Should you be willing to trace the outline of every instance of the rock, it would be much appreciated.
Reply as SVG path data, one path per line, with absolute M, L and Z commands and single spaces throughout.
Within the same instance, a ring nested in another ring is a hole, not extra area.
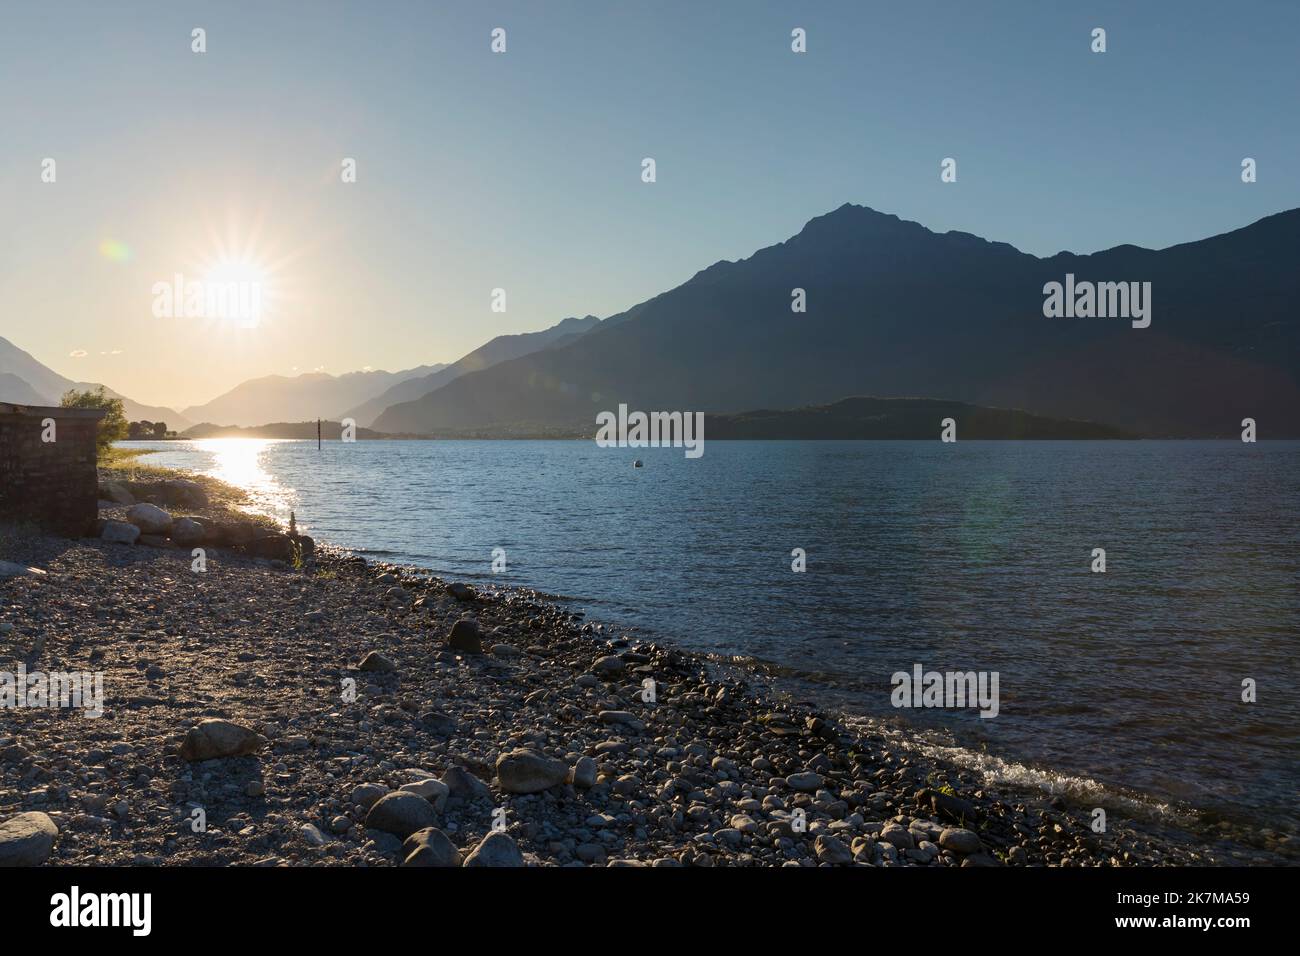
M 592 864 L 600 864 L 606 861 L 607 855 L 604 847 L 598 844 L 586 843 L 577 846 L 574 853 L 577 858 L 585 863 Z
M 493 656 L 500 657 L 517 657 L 522 655 L 523 651 L 517 646 L 506 643 L 498 643 L 491 646 L 490 651 Z
M 18 814 L 0 824 L 0 867 L 36 866 L 45 862 L 50 855 L 59 832 L 52 819 L 46 813 L 33 811 Z
M 435 809 L 441 811 L 446 804 L 449 794 L 449 788 L 439 780 L 431 778 L 427 778 L 402 785 L 399 790 L 414 793 L 434 805 Z
M 564 783 L 568 776 L 569 768 L 562 762 L 548 758 L 542 754 L 530 749 L 517 749 L 500 755 L 496 762 L 496 771 L 500 788 L 508 793 L 525 794 L 541 792 Z
M 445 713 L 438 711 L 429 711 L 419 715 L 418 721 L 424 729 L 435 736 L 442 737 L 448 737 L 454 733 L 457 725 L 454 719 Z
M 481 635 L 477 621 L 472 618 L 464 617 L 455 622 L 447 639 L 448 646 L 453 649 L 473 653 L 482 653 Z
M 246 796 L 255 798 L 263 796 L 265 792 L 265 785 L 263 781 L 259 780 L 250 780 L 246 785 L 244 791 Z
M 252 730 L 224 720 L 210 718 L 201 721 L 188 732 L 180 751 L 180 756 L 187 761 L 195 761 L 245 755 L 259 750 L 266 742 L 265 738 Z
M 404 791 L 391 792 L 373 804 L 366 817 L 365 824 L 367 828 L 383 831 L 404 839 L 417 831 L 435 826 L 438 821 L 434 807 L 423 797 Z
M 491 797 L 491 791 L 485 784 L 471 773 L 460 766 L 452 766 L 443 775 L 441 782 L 448 787 L 450 799 L 472 800 Z
M 168 512 L 152 504 L 140 503 L 130 508 L 126 516 L 127 521 L 139 528 L 142 533 L 149 534 L 166 534 L 170 531 L 173 524 L 173 518 Z
M 459 582 L 455 582 L 447 585 L 448 592 L 457 600 L 461 602 L 473 602 L 476 598 L 476 593 L 471 586 Z
M 7 561 L 0 561 L 0 579 L 24 576 L 37 576 L 46 575 L 45 571 L 20 564 Z
M 172 541 L 178 546 L 188 548 L 200 545 L 206 533 L 204 526 L 191 518 L 180 518 L 173 523 L 170 535 Z
M 412 834 L 403 842 L 402 850 L 406 855 L 402 866 L 419 867 L 458 867 L 461 863 L 461 855 L 459 851 L 442 830 L 435 827 L 428 827 Z
M 887 843 L 899 850 L 915 849 L 916 839 L 910 831 L 900 826 L 890 825 L 882 830 L 879 838 L 881 842 Z
M 116 504 L 129 506 L 136 504 L 136 499 L 123 483 L 116 482 L 105 482 L 100 484 L 98 493 L 101 500 L 106 500 Z
M 938 842 L 940 848 L 964 855 L 982 852 L 984 848 L 982 842 L 977 834 L 967 829 L 959 828 L 946 828 L 940 834 Z
M 598 768 L 595 760 L 588 756 L 583 756 L 575 763 L 572 773 L 572 781 L 575 787 L 588 789 L 596 785 Z
M 385 787 L 371 783 L 364 783 L 354 788 L 348 799 L 353 804 L 358 805 L 368 810 L 379 800 L 389 792 Z
M 357 667 L 362 671 L 388 673 L 397 671 L 397 665 L 391 660 L 379 652 L 371 651 L 364 658 Z
M 824 778 L 820 774 L 808 771 L 793 774 L 785 778 L 785 782 L 791 789 L 801 792 L 814 792 L 822 788 L 824 784 Z
M 305 842 L 312 846 L 323 846 L 328 842 L 328 838 L 324 834 L 318 827 L 309 823 L 303 825 L 300 829 L 301 836 Z
M 598 712 L 598 719 L 603 723 L 619 724 L 624 725 L 637 732 L 645 731 L 645 724 L 637 718 L 631 712 L 607 710 Z
M 101 539 L 107 542 L 134 545 L 140 536 L 140 529 L 132 524 L 114 520 L 110 520 L 105 522 L 101 535 Z
M 494 831 L 487 835 L 469 855 L 464 862 L 464 867 L 520 867 L 524 865 L 522 854 L 513 838 L 504 832 Z
M 591 668 L 592 672 L 600 675 L 615 676 L 621 674 L 625 669 L 626 665 L 624 661 L 621 657 L 614 655 L 608 655 L 595 660 Z
M 978 816 L 977 809 L 973 803 L 950 794 L 937 791 L 927 791 L 931 806 L 935 814 L 959 823 L 974 821 Z
M 272 560 L 292 561 L 294 555 L 293 540 L 286 535 L 282 534 L 269 534 L 255 537 L 243 546 L 244 552 L 250 556 Z
M 838 865 L 844 865 L 853 862 L 853 855 L 850 849 L 842 841 L 835 837 L 823 834 L 818 836 L 815 842 L 815 851 L 818 861 Z
M 163 494 L 168 504 L 177 504 L 201 509 L 207 507 L 209 503 L 207 492 L 199 482 L 187 479 L 167 479 L 162 484 Z

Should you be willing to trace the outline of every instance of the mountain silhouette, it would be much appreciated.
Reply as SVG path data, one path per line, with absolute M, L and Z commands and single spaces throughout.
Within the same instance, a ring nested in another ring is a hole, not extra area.
M 1283 212 L 1222 235 L 1154 251 L 1127 244 L 1086 256 L 1065 252 L 1044 259 L 964 232 L 939 233 L 889 214 L 849 204 L 810 221 L 796 236 L 739 261 L 720 261 L 677 287 L 607 320 L 574 341 L 467 374 L 413 401 L 392 405 L 373 422 L 380 431 L 430 433 L 443 429 L 520 430 L 591 426 L 597 412 L 626 403 L 631 409 L 724 412 L 827 404 L 849 395 L 924 396 L 1105 424 L 1153 437 L 1236 437 L 1243 417 L 1256 418 L 1262 437 L 1300 437 L 1300 332 L 1295 307 L 1300 280 L 1293 261 L 1300 246 L 1300 209 Z M 1065 281 L 1068 273 L 1078 282 L 1151 282 L 1151 326 L 1135 329 L 1126 318 L 1045 318 L 1044 284 Z M 807 312 L 792 312 L 792 289 L 806 290 Z
M 549 328 L 537 332 L 497 336 L 453 363 L 425 375 L 409 378 L 392 386 L 381 394 L 346 412 L 343 417 L 353 418 L 360 426 L 369 426 L 389 406 L 417 399 L 469 373 L 485 369 L 504 361 L 563 344 L 589 331 L 601 323 L 594 315 L 583 318 L 569 317 Z

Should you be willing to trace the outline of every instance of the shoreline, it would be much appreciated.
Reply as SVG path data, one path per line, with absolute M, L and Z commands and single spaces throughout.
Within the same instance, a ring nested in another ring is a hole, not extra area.
M 189 550 L 29 536 L 19 557 L 48 573 L 0 582 L 0 648 L 7 665 L 104 669 L 107 720 L 48 710 L 17 710 L 0 735 L 0 822 L 26 810 L 45 812 L 59 829 L 51 864 L 385 865 L 498 854 L 540 865 L 1211 865 L 1286 862 L 1285 847 L 1244 853 L 1231 841 L 1205 846 L 1203 834 L 1177 833 L 1111 811 L 1106 833 L 1092 833 L 1090 808 L 1064 797 L 985 784 L 976 772 L 926 752 L 921 735 L 848 720 L 793 700 L 765 680 L 760 668 L 625 634 L 524 586 L 468 586 L 322 545 L 300 566 L 213 548 L 207 573 L 191 572 Z M 187 735 L 204 718 L 226 719 L 256 735 L 253 752 L 191 762 L 177 755 Z M 211 479 L 167 469 L 207 488 L 210 508 L 198 518 L 234 517 L 243 492 Z M 431 826 L 447 838 L 406 841 Z M 206 833 L 191 830 L 195 809 L 207 817 Z M 346 681 L 355 682 L 355 702 L 340 697 Z M 490 836 L 501 818 L 505 837 Z

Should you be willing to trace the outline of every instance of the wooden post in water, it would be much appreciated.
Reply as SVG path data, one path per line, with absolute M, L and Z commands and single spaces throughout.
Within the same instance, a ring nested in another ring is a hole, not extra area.
M 321 419 L 318 418 L 318 452 L 321 448 Z

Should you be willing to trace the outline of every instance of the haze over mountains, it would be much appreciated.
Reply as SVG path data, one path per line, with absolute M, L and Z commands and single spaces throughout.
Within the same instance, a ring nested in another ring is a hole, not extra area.
M 255 426 L 272 422 L 303 421 L 342 416 L 345 410 L 397 383 L 424 376 L 444 368 L 441 364 L 421 366 L 398 372 L 371 370 L 347 373 L 337 376 L 322 372 L 313 372 L 291 377 L 272 375 L 246 381 L 205 404 L 187 408 L 183 412 L 191 421 L 226 426 Z
M 6 339 L 0 336 L 0 401 L 29 405 L 58 405 L 63 394 L 70 389 L 85 390 L 99 387 L 97 383 L 77 382 L 58 374 Z M 172 430 L 182 429 L 192 424 L 184 416 L 172 409 L 141 404 L 105 386 L 107 395 L 123 399 L 125 416 L 130 420 L 165 421 Z
M 1255 418 L 1266 437 L 1300 436 L 1300 325 L 1298 321 L 1300 209 L 1283 212 L 1222 235 L 1155 251 L 1124 245 L 1086 256 L 1064 252 L 1044 259 L 963 232 L 936 233 L 899 217 L 848 204 L 810 221 L 798 235 L 738 262 L 720 261 L 679 286 L 606 321 L 578 339 L 465 375 L 413 401 L 393 405 L 373 422 L 379 431 L 428 433 L 497 429 L 506 434 L 594 425 L 596 413 L 626 403 L 633 409 L 729 412 L 823 404 L 851 395 L 932 397 L 1102 423 L 1148 436 L 1237 437 L 1244 417 Z M 1045 318 L 1044 283 L 1065 281 L 1067 273 L 1093 282 L 1151 282 L 1152 326 L 1137 330 L 1125 318 Z M 807 313 L 791 312 L 791 289 L 806 289 Z

